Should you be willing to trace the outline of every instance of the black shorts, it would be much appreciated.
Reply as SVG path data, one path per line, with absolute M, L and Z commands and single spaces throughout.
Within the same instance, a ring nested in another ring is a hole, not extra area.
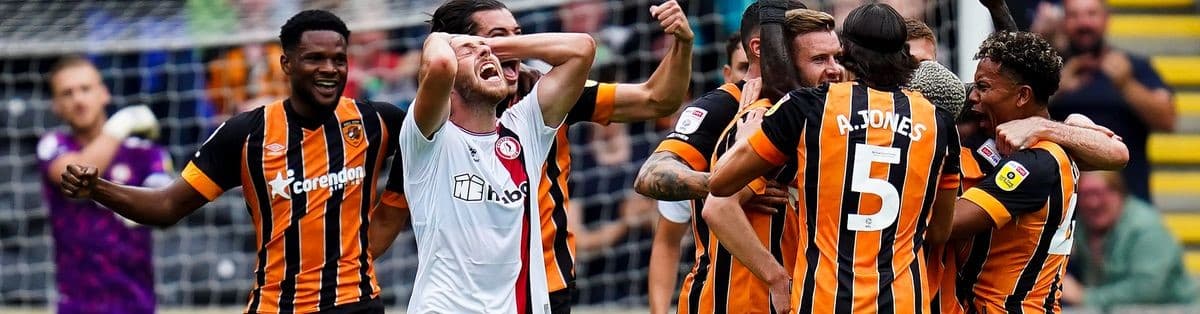
M 329 314 L 381 314 L 385 313 L 385 308 L 380 297 L 369 300 L 352 303 L 336 306 L 320 312 L 318 313 Z
M 578 299 L 578 291 L 573 281 L 567 284 L 566 288 L 549 293 L 549 298 L 552 314 L 569 314 L 574 301 Z

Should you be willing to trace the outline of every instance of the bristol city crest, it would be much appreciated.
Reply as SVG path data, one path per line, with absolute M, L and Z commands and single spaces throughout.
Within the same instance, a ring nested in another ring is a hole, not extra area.
M 496 143 L 496 154 L 502 158 L 510 160 L 517 158 L 521 152 L 521 147 L 519 143 L 515 138 L 506 136 L 499 139 Z

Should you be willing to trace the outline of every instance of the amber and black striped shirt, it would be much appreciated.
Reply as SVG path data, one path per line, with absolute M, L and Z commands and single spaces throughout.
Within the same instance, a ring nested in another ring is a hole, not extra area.
M 695 171 L 708 172 L 711 158 L 722 133 L 739 112 L 740 84 L 727 83 L 695 100 L 685 108 L 671 133 L 657 147 L 656 152 L 669 152 L 679 157 Z M 716 275 L 711 272 L 713 266 L 709 249 L 712 245 L 709 227 L 699 215 L 703 207 L 703 200 L 692 200 L 692 210 L 691 219 L 692 235 L 695 242 L 694 263 L 692 268 L 681 284 L 678 301 L 678 312 L 691 314 L 704 313 L 718 312 L 712 288 L 708 283 Z
M 715 234 L 709 233 L 705 251 L 710 252 L 707 275 L 698 293 L 691 296 L 700 298 L 699 306 L 689 313 L 760 313 L 769 314 L 773 312 L 770 299 L 769 286 L 757 277 L 725 248 Z M 771 252 L 776 262 L 781 264 L 789 273 L 793 271 L 798 243 L 798 219 L 794 204 L 781 207 L 773 214 L 751 211 L 745 213 L 759 242 Z M 722 155 L 733 148 L 739 131 L 737 119 L 743 119 L 750 110 L 770 107 L 771 103 L 764 99 L 740 109 L 735 120 L 731 121 L 719 138 L 711 159 L 710 167 L 715 166 Z M 794 160 L 783 166 L 773 170 L 771 174 L 750 184 L 757 193 L 765 184 L 765 180 L 771 180 L 786 186 L 794 186 L 796 164 Z
M 891 91 L 874 90 L 855 81 L 793 91 L 766 113 L 761 131 L 750 136 L 749 143 L 757 154 L 775 165 L 782 165 L 793 159 L 798 160 L 797 180 L 800 238 L 793 280 L 792 306 L 802 313 L 926 313 L 930 311 L 930 297 L 925 270 L 924 238 L 937 190 L 959 188 L 959 152 L 957 131 L 949 114 L 933 106 L 918 93 L 897 90 Z
M 182 178 L 210 201 L 225 191 L 239 186 L 243 187 L 245 200 L 256 229 L 257 262 L 254 272 L 254 283 L 245 312 L 258 313 L 306 313 L 373 301 L 379 296 L 380 288 L 374 275 L 372 257 L 367 253 L 370 210 L 378 199 L 375 186 L 380 170 L 395 150 L 396 134 L 405 112 L 389 104 L 359 101 L 342 98 L 328 118 L 318 121 L 299 116 L 287 101 L 279 101 L 233 117 L 214 132 L 183 170 Z
M 984 209 L 996 227 L 973 238 L 968 255 L 959 270 L 957 285 L 959 301 L 971 312 L 1000 313 L 1058 313 L 1061 309 L 1059 301 L 1065 270 L 1073 242 L 1075 194 L 1078 171 L 1073 161 L 1059 145 L 1048 142 L 1039 142 L 1028 149 L 1019 151 L 1001 160 L 992 172 L 963 194 L 962 199 L 970 201 Z

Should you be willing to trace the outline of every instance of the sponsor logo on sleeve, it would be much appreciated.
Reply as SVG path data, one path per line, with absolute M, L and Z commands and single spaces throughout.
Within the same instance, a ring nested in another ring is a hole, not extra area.
M 977 151 L 978 153 L 990 162 L 992 166 L 996 166 L 1000 161 L 1001 157 L 997 150 L 995 141 L 992 139 L 988 139 Z
M 698 130 L 708 113 L 708 111 L 704 109 L 696 107 L 689 107 L 682 113 L 675 127 L 674 132 L 682 134 L 691 134 Z
M 1029 170 L 1021 164 L 1015 161 L 1010 161 L 1005 164 L 997 174 L 995 181 L 996 185 L 1005 191 L 1014 191 L 1023 181 L 1029 174 Z

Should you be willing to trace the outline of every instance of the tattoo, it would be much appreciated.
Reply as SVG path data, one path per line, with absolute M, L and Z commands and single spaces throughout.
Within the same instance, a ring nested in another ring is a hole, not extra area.
M 708 182 L 710 174 L 706 172 L 701 172 L 691 169 L 682 159 L 670 152 L 656 152 L 645 162 L 637 177 L 635 187 L 638 193 L 657 200 L 672 201 L 699 199 L 706 197 L 709 192 Z

